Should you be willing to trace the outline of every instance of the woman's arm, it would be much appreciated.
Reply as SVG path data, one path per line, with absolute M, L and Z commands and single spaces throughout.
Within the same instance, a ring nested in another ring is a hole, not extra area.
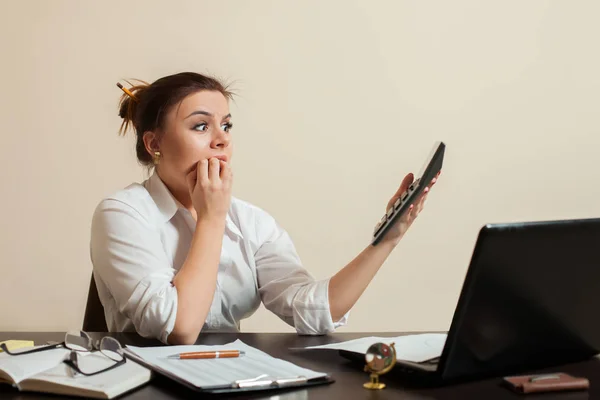
M 188 254 L 185 261 L 173 280 L 173 283 L 177 290 L 178 307 L 174 328 L 168 338 L 170 344 L 194 344 L 205 321 L 212 303 L 214 294 L 225 226 L 225 218 L 230 206 L 232 173 L 228 164 L 215 158 L 210 160 L 203 160 L 199 162 L 197 168 L 188 175 L 187 180 L 193 206 L 197 216 L 196 228 Z
M 387 232 L 383 240 L 376 246 L 370 245 L 330 279 L 328 296 L 332 321 L 337 321 L 345 315 L 354 305 L 385 261 L 399 242 L 422 209 L 430 188 L 436 182 L 437 176 L 426 189 L 415 207 L 411 206 L 410 210 Z M 386 209 L 393 205 L 397 198 L 405 192 L 412 182 L 414 178 L 412 174 L 408 174 L 404 179 L 398 190 L 389 202 Z
M 329 282 L 329 300 L 331 316 L 333 321 L 337 321 L 345 315 L 354 305 L 385 261 L 391 253 L 395 246 L 394 242 L 386 241 L 382 241 L 376 246 L 369 245 L 348 264 L 333 276 Z
M 173 283 L 177 290 L 178 306 L 174 328 L 168 338 L 169 344 L 194 344 L 200 332 L 205 321 L 212 303 L 215 289 L 223 236 L 225 227 L 225 219 L 199 219 L 196 228 L 188 254 L 185 261 L 173 280 Z

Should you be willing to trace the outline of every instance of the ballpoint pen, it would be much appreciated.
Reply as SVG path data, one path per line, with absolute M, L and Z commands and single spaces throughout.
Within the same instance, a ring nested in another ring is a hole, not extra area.
M 208 351 L 192 352 L 188 352 L 170 355 L 166 358 L 175 359 L 204 359 L 227 358 L 236 358 L 244 355 L 246 353 L 244 351 L 234 350 L 223 350 L 219 351 Z

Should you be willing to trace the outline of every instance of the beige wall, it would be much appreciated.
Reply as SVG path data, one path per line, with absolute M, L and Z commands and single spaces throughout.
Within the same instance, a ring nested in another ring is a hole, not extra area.
M 427 208 L 353 309 L 347 331 L 398 331 L 448 328 L 479 228 L 485 223 L 595 216 L 600 214 L 597 155 L 600 144 L 600 54 L 598 50 L 600 2 L 590 1 L 321 1 L 43 1 L 1 0 L 0 5 L 0 115 L 2 139 L 0 153 L 2 227 L 0 241 L 0 330 L 65 330 L 81 326 L 91 269 L 88 247 L 91 212 L 102 197 L 144 177 L 144 171 L 136 164 L 131 138 L 119 138 L 116 105 L 121 93 L 114 83 L 128 77 L 150 80 L 185 69 L 211 73 L 232 81 L 240 95 L 232 107 L 235 124 L 235 195 L 269 210 L 292 235 L 305 266 L 318 278 L 329 276 L 353 258 L 369 241 L 372 230 L 405 172 L 417 172 L 435 140 L 444 140 L 448 146 L 443 176 L 429 198 Z M 248 331 L 291 330 L 263 308 L 241 326 Z

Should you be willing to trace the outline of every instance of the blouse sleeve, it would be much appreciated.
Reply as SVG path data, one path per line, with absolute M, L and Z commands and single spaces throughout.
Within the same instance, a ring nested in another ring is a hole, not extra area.
M 177 290 L 171 283 L 175 275 L 175 271 L 165 257 L 164 252 L 159 251 L 162 247 L 160 236 L 157 230 L 132 207 L 116 199 L 105 199 L 97 208 L 92 219 L 91 242 L 91 255 L 95 276 L 101 279 L 114 299 L 119 311 L 132 321 L 136 330 L 141 336 L 156 338 L 165 343 L 174 326 L 177 312 Z
M 328 297 L 329 279 L 315 280 L 303 266 L 292 241 L 288 233 L 271 216 L 262 210 L 256 220 L 256 228 L 260 243 L 255 255 L 259 291 L 262 301 L 266 308 L 290 325 L 294 327 L 299 334 L 310 335 L 328 334 L 347 322 L 348 313 L 338 321 L 333 321 L 331 316 Z

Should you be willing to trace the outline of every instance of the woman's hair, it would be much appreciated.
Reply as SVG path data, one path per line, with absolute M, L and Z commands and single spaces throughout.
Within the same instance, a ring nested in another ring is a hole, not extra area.
M 191 72 L 182 72 L 161 78 L 150 84 L 136 79 L 137 84 L 132 86 L 127 89 L 123 88 L 124 93 L 119 101 L 119 115 L 123 120 L 119 133 L 123 135 L 131 125 L 136 132 L 136 154 L 140 163 L 147 166 L 152 164 L 152 156 L 147 152 L 143 140 L 144 133 L 148 131 L 156 131 L 164 128 L 165 118 L 170 108 L 179 103 L 187 96 L 196 92 L 206 90 L 219 92 L 228 99 L 232 99 L 233 93 L 223 84 L 215 78 Z

